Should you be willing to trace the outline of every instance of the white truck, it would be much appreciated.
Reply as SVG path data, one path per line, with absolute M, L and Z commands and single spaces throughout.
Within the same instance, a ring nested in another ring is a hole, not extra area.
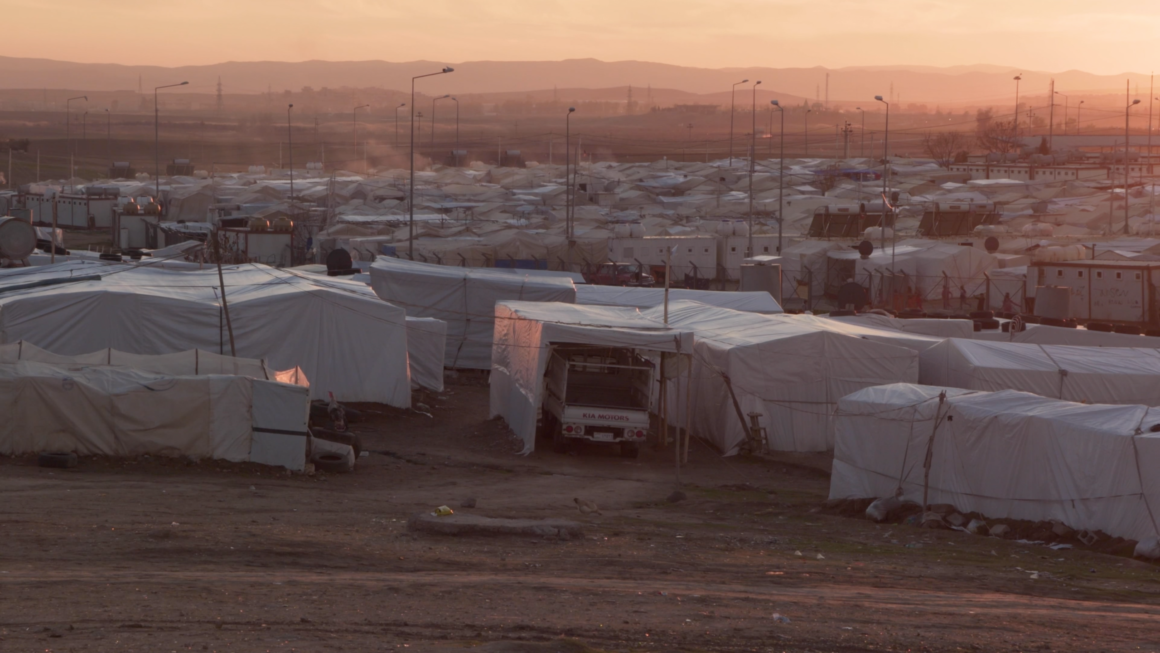
M 650 429 L 650 393 L 654 379 L 654 364 L 629 348 L 566 344 L 554 346 L 545 375 L 545 390 L 540 423 L 541 435 L 550 438 L 557 452 L 564 452 L 572 443 L 582 440 L 600 443 L 619 444 L 621 456 L 635 458 Z

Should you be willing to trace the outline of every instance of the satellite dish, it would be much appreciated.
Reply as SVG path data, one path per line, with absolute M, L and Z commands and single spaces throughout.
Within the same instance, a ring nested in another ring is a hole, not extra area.
M 864 240 L 856 247 L 861 256 L 861 258 L 866 259 L 870 257 L 874 250 L 873 244 L 869 240 Z
M 985 239 L 984 244 L 985 250 L 989 253 L 994 254 L 999 248 L 999 242 L 997 238 L 993 236 L 990 236 Z

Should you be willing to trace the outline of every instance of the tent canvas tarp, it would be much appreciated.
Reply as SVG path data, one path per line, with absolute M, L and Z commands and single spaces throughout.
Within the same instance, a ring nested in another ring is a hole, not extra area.
M 497 303 L 495 309 L 495 344 L 493 348 L 490 382 L 490 414 L 503 417 L 524 445 L 523 454 L 534 451 L 536 427 L 544 392 L 544 377 L 552 344 L 584 344 L 631 348 L 656 352 L 692 352 L 693 335 L 685 330 L 666 327 L 663 323 L 644 317 L 636 308 L 584 306 L 555 302 L 528 302 L 507 301 Z
M 759 291 L 734 292 L 681 289 L 669 289 L 669 301 L 687 300 L 696 301 L 707 305 L 749 312 L 770 314 L 783 312 L 782 308 L 769 292 Z M 665 288 L 642 288 L 596 285 L 577 285 L 576 290 L 576 303 L 584 305 L 621 306 L 640 308 L 650 308 L 663 305 L 665 298 Z
M 1150 349 L 1100 348 L 982 341 L 951 338 L 922 353 L 920 357 L 920 383 L 924 385 L 990 391 L 1010 389 L 1033 393 L 1041 396 L 1083 403 L 1160 405 L 1160 351 Z
M 97 266 L 70 263 L 0 272 L 0 344 L 23 340 L 60 355 L 78 355 L 109 348 L 136 354 L 165 354 L 196 349 L 230 355 L 230 338 L 216 270 L 175 271 L 123 265 Z M 223 271 L 234 340 L 239 356 L 265 360 L 276 369 L 300 367 L 311 381 L 312 397 L 322 399 L 331 391 L 339 400 L 379 402 L 403 408 L 411 405 L 404 309 L 297 274 L 254 264 L 228 267 Z M 57 285 L 28 287 L 39 282 Z M 77 281 L 75 275 L 96 277 Z
M 759 413 L 761 425 L 767 429 L 769 448 L 782 451 L 824 451 L 833 447 L 831 415 L 839 398 L 863 387 L 918 379 L 918 349 L 938 341 L 921 336 L 877 331 L 814 316 L 781 314 L 768 316 L 716 308 L 687 300 L 669 304 L 669 325 L 695 333 L 692 399 L 692 432 L 707 440 L 727 455 L 736 454 L 748 427 L 740 421 L 732 399 L 735 395 L 742 414 Z M 648 309 L 643 315 L 661 322 L 662 309 Z
M 99 365 L 56 365 L 33 361 L 0 364 L 0 454 L 14 455 L 43 451 L 75 452 L 80 455 L 131 456 L 148 455 L 185 456 L 277 465 L 297 470 L 305 469 L 310 394 L 306 387 L 229 375 L 175 376 L 156 374 L 126 367 Z
M 865 498 L 891 496 L 900 488 L 904 500 L 923 502 L 926 451 L 930 446 L 929 503 L 950 503 L 963 512 L 976 511 L 990 518 L 1008 518 L 1038 521 L 1056 519 L 1076 529 L 1101 530 L 1113 536 L 1135 539 L 1158 536 L 1154 516 L 1160 508 L 1160 436 L 1151 429 L 1160 422 L 1160 410 L 1138 405 L 1084 405 L 1008 390 L 993 393 L 947 388 L 945 402 L 939 403 L 940 387 L 894 384 L 864 389 L 840 399 L 837 413 L 835 449 L 830 492 L 830 499 Z
M 491 353 L 496 302 L 505 300 L 574 303 L 576 295 L 575 285 L 568 278 L 522 275 L 479 268 L 467 268 L 418 263 L 380 256 L 371 266 L 371 285 L 377 295 L 386 302 L 403 307 L 411 316 L 436 318 L 447 323 L 446 349 L 444 364 L 449 368 L 490 369 L 492 357 Z

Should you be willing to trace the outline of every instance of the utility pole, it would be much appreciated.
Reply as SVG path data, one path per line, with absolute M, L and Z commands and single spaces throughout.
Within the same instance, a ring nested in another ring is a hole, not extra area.
M 1049 126 L 1048 145 L 1049 153 L 1054 153 L 1053 144 L 1054 112 L 1055 101 L 1054 100 L 1055 92 L 1054 79 L 1051 79 L 1049 95 L 1050 100 L 1049 111 Z

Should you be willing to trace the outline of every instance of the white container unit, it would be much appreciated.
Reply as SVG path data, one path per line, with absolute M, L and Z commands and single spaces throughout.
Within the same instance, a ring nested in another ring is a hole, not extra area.
M 701 279 L 711 279 L 717 277 L 717 236 L 706 235 L 702 236 L 666 236 L 615 238 L 609 240 L 609 260 L 616 262 L 629 262 L 638 261 L 649 266 L 665 266 L 667 252 L 671 251 L 671 275 L 674 280 L 682 280 L 685 275 L 696 276 Z

